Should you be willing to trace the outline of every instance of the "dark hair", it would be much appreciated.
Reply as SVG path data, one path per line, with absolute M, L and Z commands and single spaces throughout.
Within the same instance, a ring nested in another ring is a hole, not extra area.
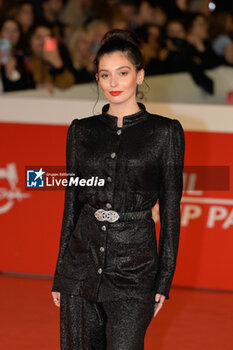
M 185 20 L 177 17 L 172 17 L 174 18 L 170 18 L 167 22 L 165 26 L 165 28 L 166 30 L 168 26 L 172 23 L 179 23 L 184 29 L 185 31 L 186 29 L 185 24 Z M 200 15 L 202 16 L 201 13 Z
M 51 36 L 54 36 L 53 28 L 52 24 L 49 23 L 49 22 L 42 20 L 41 21 L 34 24 L 30 29 L 30 37 L 32 37 L 34 35 L 38 28 L 45 28 L 49 30 L 50 30 L 51 34 Z
M 20 8 L 25 5 L 30 5 L 33 9 L 33 5 L 32 2 L 29 0 L 22 0 L 24 1 L 20 1 L 18 4 L 19 9 Z
M 2 20 L 0 24 L 0 30 L 1 32 L 3 28 L 5 23 L 8 22 L 14 22 L 16 25 L 19 31 L 20 35 L 22 34 L 22 29 L 20 23 L 13 17 L 6 17 L 3 19 Z
M 149 31 L 151 27 L 158 29 L 158 30 L 161 35 L 161 30 L 159 26 L 153 23 L 147 23 L 137 27 L 135 30 L 136 33 L 143 43 L 148 43 L 150 35 L 150 33 Z
M 213 40 L 218 36 L 222 34 L 228 34 L 227 28 L 226 23 L 227 25 L 227 18 L 232 14 L 225 11 L 221 11 L 221 12 L 212 13 L 209 19 L 209 34 L 210 40 Z
M 185 20 L 184 19 L 184 24 L 186 32 L 189 32 L 191 30 L 194 23 L 197 18 L 200 17 L 204 18 L 208 23 L 207 18 L 204 14 L 203 14 L 199 12 L 194 12 L 187 14 L 187 16 Z
M 107 32 L 102 39 L 100 47 L 97 53 L 93 62 L 95 67 L 96 73 L 98 72 L 99 61 L 103 55 L 112 53 L 118 51 L 125 53 L 128 57 L 130 61 L 134 64 L 136 72 L 144 68 L 144 63 L 143 59 L 142 54 L 139 48 L 140 45 L 140 41 L 136 34 L 129 30 L 118 29 L 114 29 Z
M 1 32 L 6 22 L 14 22 L 16 25 L 18 29 L 19 33 L 19 38 L 18 42 L 15 47 L 16 50 L 21 49 L 22 32 L 22 28 L 21 25 L 15 18 L 11 17 L 7 17 L 3 19 L 0 24 L 0 32 Z

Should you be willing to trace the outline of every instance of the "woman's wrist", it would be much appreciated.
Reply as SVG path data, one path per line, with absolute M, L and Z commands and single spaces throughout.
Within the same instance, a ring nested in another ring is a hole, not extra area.
M 52 65 L 55 67 L 53 68 L 59 69 L 63 67 L 63 61 L 59 58 L 55 59 L 52 63 Z
M 15 69 L 9 74 L 6 73 L 6 78 L 7 76 L 8 80 L 14 81 L 18 81 L 21 77 L 21 74 Z

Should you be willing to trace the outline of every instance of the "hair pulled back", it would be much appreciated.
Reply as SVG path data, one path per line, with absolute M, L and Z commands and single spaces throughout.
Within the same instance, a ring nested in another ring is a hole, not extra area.
M 126 54 L 128 58 L 135 67 L 136 73 L 144 67 L 144 63 L 143 59 L 142 54 L 139 48 L 140 44 L 140 41 L 136 34 L 131 31 L 127 30 L 119 29 L 114 29 L 107 32 L 102 39 L 100 47 L 97 53 L 93 62 L 95 67 L 96 73 L 98 72 L 99 62 L 102 56 L 106 54 L 110 54 L 114 52 L 118 51 L 122 52 Z

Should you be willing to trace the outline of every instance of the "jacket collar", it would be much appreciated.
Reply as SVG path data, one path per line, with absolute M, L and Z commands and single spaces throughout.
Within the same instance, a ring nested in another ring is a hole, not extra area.
M 134 125 L 147 118 L 147 112 L 144 104 L 138 102 L 138 105 L 140 109 L 141 110 L 133 114 L 127 115 L 123 117 L 123 128 L 126 127 L 133 125 Z M 104 122 L 111 127 L 116 128 L 118 128 L 117 123 L 118 117 L 110 114 L 108 114 L 109 107 L 110 105 L 109 104 L 105 104 L 102 109 L 102 114 L 100 115 L 100 119 Z

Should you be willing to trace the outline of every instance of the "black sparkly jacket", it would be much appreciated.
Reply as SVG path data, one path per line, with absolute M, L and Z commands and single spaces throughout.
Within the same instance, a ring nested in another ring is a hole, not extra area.
M 178 120 L 147 112 L 143 104 L 139 103 L 140 111 L 131 115 L 124 116 L 122 129 L 117 126 L 117 117 L 108 113 L 108 103 L 103 108 L 101 114 L 81 119 L 74 119 L 68 128 L 66 153 L 68 178 L 72 173 L 81 178 L 88 179 L 93 176 L 105 180 L 104 186 L 67 186 L 65 192 L 65 200 L 60 240 L 60 246 L 53 283 L 52 290 L 73 294 L 77 294 L 95 301 L 116 300 L 123 298 L 137 298 L 141 300 L 153 300 L 156 293 L 164 294 L 168 300 L 176 264 L 180 230 L 180 204 L 183 188 L 183 174 L 185 143 L 183 128 Z M 161 223 L 158 251 L 153 218 L 132 221 L 100 222 L 91 214 L 85 211 L 84 206 L 86 202 L 96 209 L 113 210 L 120 213 L 149 210 L 156 204 L 158 199 Z

